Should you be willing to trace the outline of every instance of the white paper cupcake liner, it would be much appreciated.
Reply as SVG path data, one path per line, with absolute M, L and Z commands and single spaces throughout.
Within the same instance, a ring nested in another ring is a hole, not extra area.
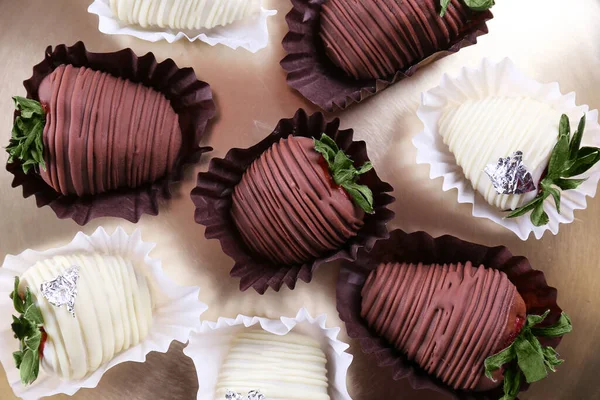
M 332 400 L 352 400 L 348 393 L 346 380 L 348 369 L 354 357 L 345 351 L 349 345 L 337 339 L 340 328 L 326 328 L 326 314 L 313 318 L 306 309 L 302 307 L 294 318 L 282 317 L 277 320 L 239 315 L 235 319 L 225 318 L 219 318 L 217 322 L 203 321 L 199 330 L 191 335 L 189 345 L 184 349 L 184 353 L 193 360 L 198 375 L 199 387 L 197 400 L 222 400 L 213 398 L 221 366 L 228 354 L 233 336 L 246 328 L 258 325 L 265 331 L 278 335 L 285 335 L 292 331 L 309 336 L 321 343 L 321 347 L 327 358 L 327 365 L 329 384 L 329 395 Z
M 235 22 L 229 25 L 216 27 L 212 29 L 207 29 L 184 31 L 174 30 L 167 28 L 145 28 L 135 25 L 128 25 L 119 20 L 113 13 L 110 4 L 110 0 L 95 0 L 88 8 L 89 13 L 99 15 L 99 30 L 103 33 L 113 35 L 129 35 L 147 41 L 154 42 L 165 40 L 170 43 L 186 38 L 191 42 L 199 40 L 213 46 L 221 44 L 236 50 L 239 46 L 253 53 L 267 47 L 268 39 L 267 17 L 277 14 L 277 10 L 268 10 L 261 6 L 261 13 L 254 17 Z
M 150 258 L 149 254 L 156 244 L 143 242 L 139 229 L 130 236 L 119 227 L 111 236 L 100 226 L 90 237 L 80 232 L 76 235 L 72 242 L 65 246 L 45 251 L 27 250 L 17 256 L 7 255 L 0 271 L 0 360 L 6 372 L 9 383 L 16 395 L 25 399 L 36 399 L 61 393 L 72 395 L 82 388 L 94 388 L 108 369 L 125 362 L 144 362 L 148 353 L 155 351 L 164 353 L 168 350 L 172 341 L 187 342 L 191 332 L 200 328 L 200 315 L 209 308 L 198 300 L 200 288 L 179 286 L 169 279 L 163 271 L 160 260 Z M 15 276 L 19 276 L 38 261 L 58 255 L 71 254 L 75 252 L 96 252 L 101 254 L 120 255 L 133 261 L 135 267 L 146 272 L 155 305 L 153 324 L 147 337 L 143 342 L 121 353 L 83 380 L 63 381 L 57 376 L 46 374 L 41 368 L 39 378 L 31 385 L 26 387 L 21 384 L 19 372 L 14 363 L 12 353 L 17 350 L 19 345 L 11 330 L 11 315 L 16 314 L 9 296 L 13 289 Z
M 422 94 L 422 101 L 417 113 L 424 125 L 424 130 L 412 139 L 417 151 L 417 164 L 430 164 L 430 179 L 443 177 L 443 191 L 458 189 L 458 203 L 473 203 L 472 216 L 487 218 L 511 230 L 522 240 L 526 240 L 532 232 L 539 240 L 547 230 L 557 235 L 560 223 L 573 223 L 575 210 L 587 208 L 586 196 L 594 197 L 600 177 L 600 167 L 596 166 L 582 176 L 589 179 L 578 188 L 562 192 L 561 201 L 561 214 L 558 213 L 551 197 L 544 202 L 544 210 L 548 213 L 550 220 L 549 224 L 539 227 L 533 226 L 529 214 L 513 219 L 504 219 L 507 213 L 492 206 L 473 188 L 439 133 L 439 121 L 448 106 L 461 104 L 465 101 L 481 99 L 488 96 L 529 97 L 546 103 L 558 111 L 569 116 L 574 132 L 581 117 L 585 112 L 587 123 L 582 145 L 600 147 L 600 128 L 597 110 L 590 111 L 587 105 L 577 106 L 575 102 L 575 93 L 562 94 L 557 83 L 542 84 L 528 77 L 518 70 L 511 60 L 506 59 L 498 63 L 485 59 L 477 69 L 463 68 L 458 77 L 454 78 L 444 75 L 440 86 Z

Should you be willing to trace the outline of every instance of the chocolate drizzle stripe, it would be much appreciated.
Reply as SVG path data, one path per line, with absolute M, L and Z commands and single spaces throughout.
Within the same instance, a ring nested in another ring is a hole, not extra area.
M 443 18 L 438 18 L 439 14 L 435 4 L 427 2 L 426 4 L 428 8 L 431 27 L 434 32 L 434 37 L 445 37 L 449 38 L 454 36 L 458 36 L 459 32 L 453 29 L 451 33 L 451 28 L 454 28 L 452 19 L 446 20 Z
M 373 64 L 368 59 L 368 53 L 360 53 L 361 44 L 365 46 L 364 39 L 360 30 L 355 37 L 349 34 L 347 27 L 340 23 L 340 21 L 333 17 L 338 13 L 346 14 L 346 10 L 336 4 L 331 4 L 332 10 L 328 13 L 322 13 L 321 17 L 323 22 L 323 27 L 331 26 L 334 30 L 330 32 L 326 28 L 325 31 L 330 42 L 326 42 L 334 52 L 334 54 L 348 64 L 349 72 L 354 76 L 359 76 L 359 72 L 357 68 L 361 66 L 366 69 L 371 69 Z M 348 43 L 348 49 L 345 53 L 340 46 L 342 37 L 347 37 Z M 323 7 L 325 11 L 331 5 L 327 2 Z M 372 70 L 371 73 L 377 73 Z
M 374 21 L 378 21 L 382 24 L 386 25 L 382 27 L 385 35 L 385 40 L 388 50 L 393 57 L 401 59 L 403 63 L 407 63 L 410 52 L 405 45 L 399 38 L 404 35 L 400 32 L 400 26 L 396 27 L 393 21 L 393 15 L 389 15 L 390 11 L 384 3 L 384 1 L 373 3 L 373 15 L 372 17 Z
M 262 207 L 267 207 L 271 204 L 263 204 L 273 201 L 265 198 L 264 202 L 252 203 L 254 207 L 242 207 L 235 199 L 232 203 L 232 216 L 236 224 L 247 224 L 251 229 L 247 231 L 240 231 L 241 236 L 248 245 L 256 252 L 256 248 L 261 248 L 271 257 L 276 257 L 276 254 L 281 252 L 281 249 L 277 248 L 278 244 L 276 238 L 271 237 L 272 233 L 277 230 L 274 228 L 268 229 L 274 223 L 279 225 L 279 221 L 275 218 L 267 218 L 260 224 L 253 223 L 261 218 L 255 212 Z M 255 197 L 251 192 L 255 183 L 252 182 L 245 186 L 235 188 L 239 199 L 245 202 L 253 202 Z M 256 165 L 250 166 L 249 171 L 257 169 Z M 259 243 L 252 244 L 252 238 Z
M 444 26 L 446 27 L 449 37 L 452 35 L 460 35 L 460 25 L 461 21 L 468 17 L 467 12 L 464 8 L 459 7 L 455 7 L 453 3 L 451 3 L 447 10 L 447 12 L 444 18 Z M 452 32 L 448 31 L 451 27 Z M 448 17 L 446 20 L 446 16 Z
M 279 206 L 265 208 L 264 212 L 273 216 L 278 222 L 279 232 L 283 233 L 286 237 L 282 238 L 277 236 L 278 230 L 272 231 L 275 235 L 273 240 L 274 244 L 280 247 L 280 251 L 285 255 L 288 250 L 290 254 L 286 262 L 295 263 L 295 259 L 299 258 L 311 253 L 312 249 L 301 240 L 295 240 L 296 236 L 300 238 L 305 237 L 306 233 L 298 230 L 302 226 L 297 226 L 293 220 L 293 210 L 300 206 L 298 203 L 294 203 L 294 198 L 288 196 L 294 193 L 294 189 L 298 184 L 293 176 L 286 176 L 283 166 L 293 162 L 293 160 L 282 160 L 279 150 L 281 148 L 275 146 L 267 151 L 267 156 L 258 160 L 255 165 L 261 170 L 263 175 L 270 176 L 270 193 L 276 201 L 280 200 L 281 202 Z M 263 198 L 259 192 L 255 193 L 258 199 Z M 287 186 L 293 181 L 292 187 Z M 281 147 L 284 144 L 280 142 Z M 275 253 L 274 257 L 278 257 Z M 288 188 L 286 191 L 284 187 Z M 259 177 L 256 178 L 260 181 Z
M 57 185 L 52 188 L 60 193 L 62 188 L 66 187 L 66 183 L 64 174 L 60 174 L 60 171 L 65 171 L 66 165 L 63 142 L 68 140 L 68 136 L 59 135 L 59 132 L 68 132 L 68 125 L 65 125 L 71 120 L 60 118 L 60 115 L 66 113 L 65 106 L 65 102 L 59 101 L 62 92 L 68 91 L 67 85 L 63 85 L 64 76 L 66 72 L 63 68 L 59 75 L 60 79 L 55 80 L 55 83 L 59 88 L 56 95 L 51 97 L 56 99 L 55 126 L 56 131 L 52 134 L 56 157 L 56 175 Z M 51 141 L 48 145 L 52 145 Z
M 396 18 L 392 21 L 390 21 L 392 25 L 396 25 L 398 27 L 397 31 L 402 35 L 398 35 L 398 41 L 402 43 L 402 40 L 409 45 L 411 51 L 406 53 L 405 63 L 409 64 L 413 59 L 422 58 L 424 54 L 423 50 L 418 40 L 417 34 L 411 24 L 408 16 L 406 12 L 407 4 L 405 3 L 398 4 L 395 0 L 385 0 L 392 13 L 396 15 Z
M 295 187 L 288 187 L 287 194 L 292 196 L 294 203 L 290 210 L 297 210 L 310 218 L 304 219 L 301 214 L 293 213 L 295 225 L 303 228 L 303 237 L 307 237 L 314 233 L 316 241 L 314 251 L 307 246 L 306 250 L 314 257 L 318 257 L 319 253 L 333 247 L 340 246 L 340 239 L 335 237 L 332 227 L 326 217 L 319 208 L 319 202 L 331 195 L 321 177 L 313 168 L 306 153 L 299 143 L 287 140 L 280 142 L 281 146 L 294 156 L 287 159 L 279 155 L 273 166 L 282 170 L 282 175 L 286 175 L 283 182 L 294 182 Z M 313 177 L 306 180 L 309 189 L 305 194 L 298 190 L 299 184 L 295 179 L 300 176 Z M 304 241 L 300 241 L 301 246 Z
M 300 185 L 296 177 L 291 174 L 287 175 L 287 168 L 294 162 L 293 158 L 284 159 L 281 153 L 283 147 L 286 143 L 280 142 L 278 146 L 274 146 L 267 151 L 267 156 L 258 160 L 256 164 L 261 167 L 266 175 L 272 175 L 271 184 L 271 194 L 277 198 L 279 196 L 282 202 L 281 207 L 271 208 L 267 209 L 266 212 L 275 214 L 279 221 L 279 229 L 285 234 L 285 238 L 275 237 L 275 243 L 281 243 L 281 248 L 284 253 L 290 252 L 286 262 L 293 264 L 300 258 L 305 257 L 316 256 L 316 251 L 301 239 L 306 237 L 307 233 L 297 221 L 293 210 L 299 208 L 301 203 L 296 201 L 294 197 L 296 187 Z M 256 197 L 261 198 L 258 192 Z
M 65 110 L 69 115 L 63 114 L 63 118 L 69 118 L 70 122 L 67 140 L 65 166 L 69 168 L 69 177 L 66 181 L 69 186 L 54 189 L 64 194 L 73 193 L 79 196 L 90 192 L 84 180 L 88 180 L 90 171 L 88 158 L 89 148 L 89 137 L 93 135 L 94 126 L 91 122 L 92 114 L 97 91 L 102 77 L 99 71 L 73 70 L 64 70 L 63 79 L 69 79 L 69 82 L 73 82 L 73 87 L 68 98 L 63 100 L 66 106 Z M 78 174 L 70 174 L 71 165 L 79 165 L 82 172 Z M 74 112 L 73 103 L 79 103 L 79 98 L 84 100 L 79 104 L 81 112 Z M 84 88 L 85 81 L 89 82 L 89 87 Z M 41 90 L 42 96 L 46 96 L 45 91 Z M 89 135 L 84 136 L 83 131 L 87 131 Z M 61 135 L 61 131 L 57 131 L 55 135 Z
M 281 143 L 285 146 L 289 146 L 291 151 L 295 156 L 293 163 L 299 168 L 303 170 L 303 175 L 313 177 L 307 180 L 310 189 L 313 189 L 307 193 L 315 195 L 311 199 L 311 201 L 306 203 L 300 202 L 303 207 L 312 214 L 312 218 L 309 220 L 315 224 L 315 232 L 318 232 L 322 244 L 321 249 L 322 251 L 342 245 L 346 238 L 353 235 L 362 225 L 362 221 L 356 220 L 356 216 L 350 213 L 342 214 L 345 208 L 339 207 L 335 203 L 324 206 L 329 208 L 330 213 L 323 210 L 323 201 L 334 195 L 332 188 L 323 173 L 323 167 L 316 166 L 309 157 L 306 149 L 300 146 L 297 142 L 292 145 L 288 139 L 287 143 Z M 297 196 L 301 196 L 301 192 L 295 191 Z M 353 220 L 359 222 L 355 224 L 348 222 Z M 291 176 L 295 175 L 290 170 Z
M 424 0 L 418 4 L 415 0 L 405 0 L 412 10 L 412 24 L 420 29 L 416 30 L 422 33 L 417 37 L 421 38 L 423 48 L 426 54 L 429 54 L 437 48 L 439 44 L 437 39 L 433 33 L 430 25 L 425 14 L 423 12 L 422 5 L 426 6 L 429 0 Z
M 366 15 L 362 16 L 358 14 L 359 8 L 348 7 L 348 8 L 354 17 L 352 22 L 358 27 L 360 32 L 362 33 L 364 42 L 368 44 L 367 47 L 369 50 L 370 65 L 377 71 L 376 74 L 387 76 L 393 69 L 393 65 L 392 61 L 389 57 L 386 50 L 381 42 L 385 42 L 386 33 L 382 31 L 379 37 L 372 36 L 366 20 L 369 19 L 373 22 L 377 23 L 375 18 L 372 15 L 372 11 L 373 3 L 368 3 L 361 3 L 369 12 L 365 13 Z M 357 53 L 362 50 L 359 46 Z

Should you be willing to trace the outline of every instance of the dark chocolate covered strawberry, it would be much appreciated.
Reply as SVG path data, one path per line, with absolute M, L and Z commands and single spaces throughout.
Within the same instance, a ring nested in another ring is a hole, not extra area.
M 234 190 L 232 197 L 231 215 L 243 240 L 254 253 L 274 263 L 289 265 L 300 264 L 317 258 L 331 251 L 339 249 L 347 240 L 356 235 L 363 225 L 364 212 L 373 213 L 373 195 L 368 187 L 357 183 L 358 176 L 372 169 L 372 165 L 367 163 L 357 169 L 350 158 L 326 134 L 319 140 L 310 138 L 290 136 L 275 143 L 250 165 Z
M 328 57 L 354 79 L 379 79 L 388 78 L 439 51 L 447 49 L 467 31 L 479 12 L 487 10 L 494 5 L 494 0 L 424 0 L 328 0 L 322 5 L 320 34 Z
M 71 65 L 60 65 L 41 82 L 38 92 L 40 101 L 15 97 L 18 114 L 9 146 L 10 161 L 19 160 L 26 173 L 34 168 L 48 185 L 62 195 L 93 195 L 122 188 L 135 188 L 155 181 L 170 173 L 174 167 L 182 145 L 182 136 L 177 115 L 164 95 L 152 88 L 85 67 L 78 68 Z
M 504 380 L 505 400 L 514 399 L 519 389 L 522 379 L 532 383 L 547 376 L 547 368 L 552 369 L 561 362 L 552 348 L 541 346 L 536 336 L 561 336 L 571 331 L 570 319 L 564 313 L 556 325 L 546 328 L 535 327 L 547 316 L 527 315 L 526 304 L 504 272 L 482 266 L 475 267 L 468 261 L 466 264 L 435 265 L 387 263 L 381 265 L 370 274 L 362 290 L 361 315 L 375 332 L 428 372 L 456 390 L 488 390 L 497 386 Z

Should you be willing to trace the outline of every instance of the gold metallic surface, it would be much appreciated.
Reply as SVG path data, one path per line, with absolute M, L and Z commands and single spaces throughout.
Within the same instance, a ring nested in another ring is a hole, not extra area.
M 367 101 L 339 114 L 344 128 L 354 128 L 356 137 L 367 141 L 369 153 L 381 177 L 395 187 L 397 217 L 390 226 L 410 231 L 425 230 L 434 235 L 449 234 L 488 245 L 506 245 L 516 254 L 528 257 L 536 268 L 545 271 L 548 282 L 559 289 L 559 304 L 571 315 L 575 329 L 558 348 L 566 363 L 548 379 L 535 385 L 521 398 L 533 400 L 552 399 L 600 399 L 600 382 L 596 376 L 600 363 L 600 245 L 600 199 L 591 199 L 587 210 L 576 212 L 576 223 L 561 226 L 559 236 L 546 235 L 543 240 L 522 242 L 515 235 L 492 222 L 471 217 L 471 206 L 457 204 L 455 191 L 443 192 L 441 180 L 430 181 L 428 166 L 417 165 L 411 139 L 422 127 L 415 113 L 422 92 L 436 86 L 445 72 L 455 76 L 462 66 L 476 66 L 484 56 L 499 60 L 508 56 L 526 73 L 541 82 L 559 82 L 563 92 L 577 92 L 577 102 L 600 108 L 600 0 L 500 0 L 494 9 L 495 19 L 489 23 L 490 34 L 481 38 L 480 43 L 434 64 Z M 97 17 L 86 12 L 89 0 L 0 0 L 0 145 L 8 143 L 13 111 L 11 95 L 25 95 L 21 82 L 31 76 L 31 67 L 42 60 L 46 45 L 84 41 L 90 51 L 103 52 L 131 47 L 140 55 L 152 50 L 159 60 L 171 57 L 181 66 L 193 66 L 199 78 L 212 84 L 219 112 L 203 143 L 215 147 L 212 156 L 223 156 L 230 147 L 248 147 L 268 134 L 280 118 L 291 117 L 298 108 L 316 109 L 286 86 L 284 73 L 278 63 L 284 55 L 280 42 L 288 29 L 283 18 L 291 6 L 287 0 L 266 0 L 267 4 L 280 10 L 270 21 L 270 46 L 256 54 L 198 42 L 150 43 L 126 36 L 109 36 L 99 33 Z M 194 207 L 189 197 L 197 172 L 207 170 L 208 156 L 199 165 L 188 169 L 183 182 L 175 188 L 175 199 L 161 206 L 159 217 L 144 216 L 137 225 L 110 218 L 96 220 L 82 228 L 70 220 L 59 220 L 49 207 L 38 209 L 33 198 L 23 199 L 20 189 L 11 189 L 12 174 L 0 169 L 0 257 L 30 249 L 45 249 L 67 243 L 80 230 L 90 235 L 100 224 L 111 231 L 118 225 L 130 232 L 139 227 L 145 240 L 159 243 L 151 255 L 162 259 L 165 270 L 176 282 L 201 286 L 201 299 L 211 307 L 202 317 L 213 320 L 220 316 L 233 317 L 239 313 L 269 317 L 292 316 L 304 305 L 314 314 L 328 313 L 328 326 L 341 326 L 335 307 L 336 266 L 325 266 L 317 272 L 311 284 L 300 283 L 295 291 L 286 290 L 261 296 L 253 292 L 239 293 L 237 280 L 227 277 L 233 262 L 221 252 L 218 242 L 204 239 L 204 229 L 193 221 Z M 181 352 L 183 345 L 173 345 L 168 354 L 151 354 L 145 364 L 125 363 L 107 372 L 96 389 L 81 390 L 74 399 L 194 400 L 198 386 L 192 362 Z M 360 354 L 358 343 L 352 342 L 351 352 L 356 356 L 347 380 L 354 400 L 382 399 L 386 394 L 395 399 L 436 399 L 445 397 L 429 392 L 412 390 L 406 381 L 392 383 L 389 372 L 376 367 Z M 14 399 L 4 374 L 0 370 L 0 400 Z M 5 165 L 7 154 L 0 150 L 0 164 Z M 348 339 L 342 326 L 342 338 Z

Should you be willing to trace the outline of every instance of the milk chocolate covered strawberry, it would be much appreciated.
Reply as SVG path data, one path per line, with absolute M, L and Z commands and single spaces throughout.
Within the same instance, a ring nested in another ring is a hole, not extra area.
M 364 212 L 373 213 L 373 195 L 368 187 L 357 183 L 358 177 L 372 169 L 371 162 L 355 169 L 353 162 L 329 136 L 323 135 L 320 140 L 304 137 L 288 137 L 277 142 L 249 166 L 241 181 L 235 188 L 232 198 L 231 215 L 245 243 L 257 254 L 273 262 L 287 265 L 300 264 L 319 257 L 328 252 L 340 248 L 349 238 L 354 237 L 363 225 Z
M 448 48 L 461 37 L 471 27 L 479 12 L 487 10 L 495 4 L 493 0 L 412 0 L 405 1 L 397 0 L 377 1 L 373 0 L 329 0 L 322 5 L 320 35 L 324 43 L 326 52 L 330 59 L 350 76 L 356 79 L 380 79 L 389 78 L 437 52 Z
M 361 315 L 373 330 L 425 370 L 456 390 L 488 390 L 498 385 L 504 379 L 505 400 L 515 399 L 522 381 L 534 382 L 547 376 L 547 368 L 552 370 L 562 362 L 551 347 L 543 347 L 536 337 L 557 337 L 571 331 L 570 319 L 564 313 L 556 325 L 543 328 L 536 326 L 548 316 L 527 315 L 526 304 L 504 272 L 482 266 L 475 267 L 469 262 L 464 264 L 434 265 L 389 263 L 381 265 L 371 272 L 362 290 Z
M 59 194 L 81 196 L 98 194 L 122 188 L 135 188 L 163 177 L 172 171 L 181 148 L 182 136 L 177 115 L 164 95 L 152 88 L 85 67 L 75 67 L 71 65 L 61 65 L 43 79 L 38 91 L 40 101 L 15 97 L 15 103 L 18 112 L 8 150 L 12 161 L 18 159 L 26 173 L 34 171 Z
M 241 278 L 240 287 L 242 291 L 252 287 L 262 294 L 269 288 L 279 291 L 284 284 L 293 289 L 299 279 L 310 283 L 314 271 L 321 265 L 339 259 L 355 259 L 359 248 L 371 249 L 376 242 L 389 236 L 386 225 L 394 214 L 386 206 L 395 200 L 388 194 L 394 188 L 380 180 L 369 159 L 365 142 L 352 140 L 352 129 L 339 130 L 339 118 L 328 122 L 321 112 L 309 116 L 300 108 L 292 118 L 280 120 L 273 132 L 254 145 L 245 149 L 235 148 L 228 151 L 224 158 L 213 158 L 206 173 L 199 173 L 197 184 L 190 195 L 196 206 L 195 221 L 206 226 L 206 237 L 218 239 L 224 252 L 235 261 L 230 276 Z

